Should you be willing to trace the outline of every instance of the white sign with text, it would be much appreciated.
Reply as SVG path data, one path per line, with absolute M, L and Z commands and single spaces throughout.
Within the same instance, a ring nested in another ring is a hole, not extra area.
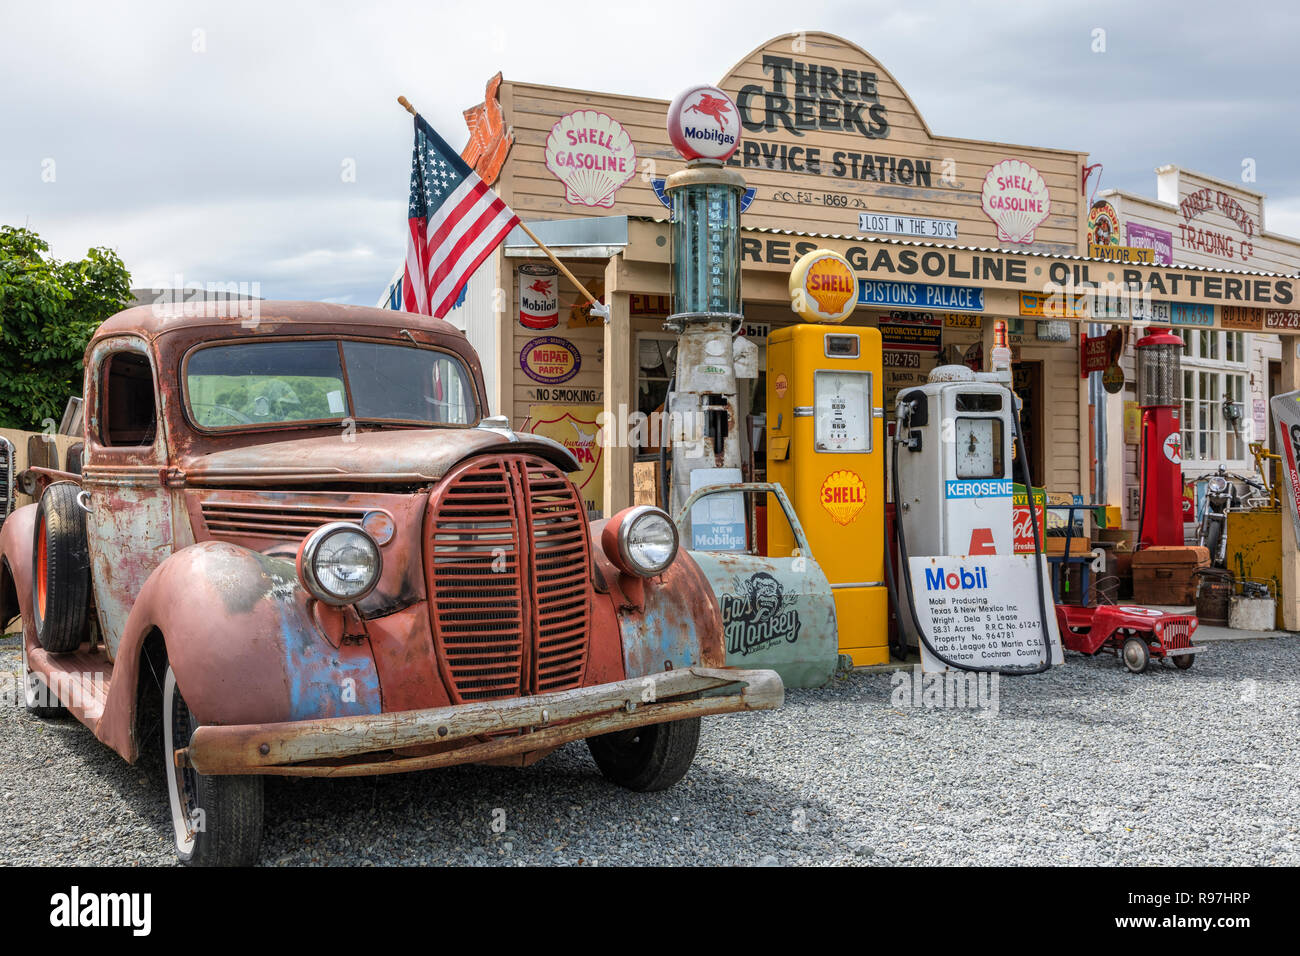
M 905 215 L 864 212 L 859 214 L 859 232 L 879 233 L 912 237 L 958 239 L 958 222 L 954 220 L 928 218 Z
M 1042 585 L 1048 620 L 1041 621 L 1033 554 L 1019 555 L 923 556 L 910 558 L 912 594 L 919 622 L 933 646 L 942 654 L 955 662 L 982 667 L 1025 669 L 1042 663 L 1044 629 L 1050 642 L 1052 664 L 1064 662 L 1046 558 L 1042 557 Z M 941 672 L 950 669 L 921 646 L 921 659 L 924 673 Z

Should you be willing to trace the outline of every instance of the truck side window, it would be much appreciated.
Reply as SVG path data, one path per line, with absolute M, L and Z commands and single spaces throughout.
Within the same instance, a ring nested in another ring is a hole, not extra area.
M 107 446 L 145 446 L 153 444 L 156 426 L 156 412 L 152 371 L 147 356 L 134 352 L 122 352 L 111 355 L 104 360 L 100 386 L 101 424 L 102 443 Z

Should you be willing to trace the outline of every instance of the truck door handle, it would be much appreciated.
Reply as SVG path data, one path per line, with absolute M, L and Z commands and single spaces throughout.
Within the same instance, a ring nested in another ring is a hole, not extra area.
M 90 501 L 90 492 L 87 490 L 82 490 L 77 495 L 75 500 L 78 506 L 87 514 L 92 514 L 93 510 Z

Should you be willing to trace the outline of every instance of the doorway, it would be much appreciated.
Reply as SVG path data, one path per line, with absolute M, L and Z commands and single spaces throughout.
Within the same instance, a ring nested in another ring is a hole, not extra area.
M 1043 448 L 1043 361 L 1023 361 L 1012 363 L 1013 388 L 1022 403 L 1021 414 L 1022 439 L 1026 450 L 1032 483 L 1036 487 L 1046 487 Z M 1015 480 L 1020 481 L 1018 462 L 1013 472 Z

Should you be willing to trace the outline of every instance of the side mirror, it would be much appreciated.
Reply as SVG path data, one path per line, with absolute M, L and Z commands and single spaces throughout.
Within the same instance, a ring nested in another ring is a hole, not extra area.
M 69 399 L 60 423 L 58 433 L 66 435 L 81 435 L 83 423 L 83 398 L 74 396 Z

